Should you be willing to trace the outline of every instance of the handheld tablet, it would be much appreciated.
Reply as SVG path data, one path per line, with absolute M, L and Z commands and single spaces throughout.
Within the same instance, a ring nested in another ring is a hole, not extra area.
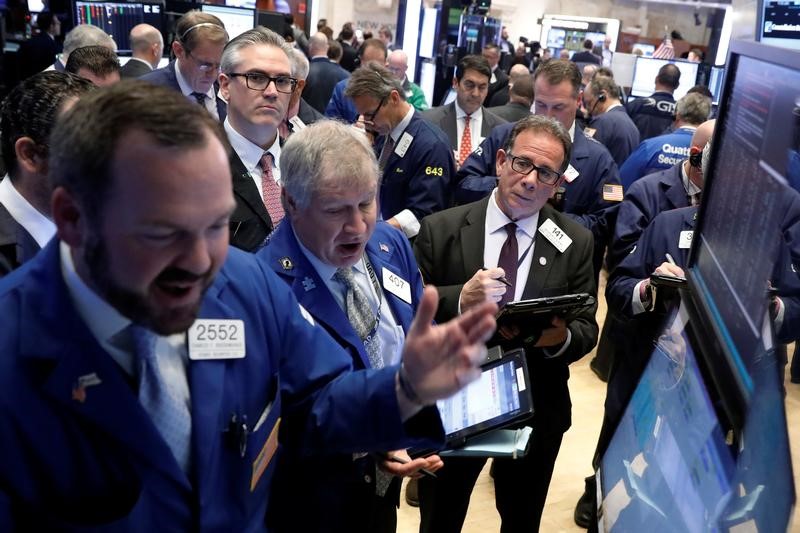
M 436 402 L 446 434 L 446 448 L 461 446 L 467 439 L 497 428 L 503 427 L 530 417 L 534 411 L 527 365 L 524 349 L 517 349 L 507 353 L 500 359 L 489 362 L 482 367 L 481 377 L 450 398 Z
M 567 315 L 572 312 L 594 305 L 596 299 L 588 293 L 578 293 L 551 297 L 547 297 L 511 302 L 507 304 L 498 312 L 497 317 L 498 322 L 504 319 L 521 318 L 536 318 L 536 315 L 543 315 L 550 316 L 558 314 L 561 315 Z

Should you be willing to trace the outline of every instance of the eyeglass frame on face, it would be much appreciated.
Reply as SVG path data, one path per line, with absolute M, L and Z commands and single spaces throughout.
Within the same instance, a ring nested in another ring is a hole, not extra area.
M 206 62 L 192 55 L 190 50 L 185 49 L 186 56 L 190 58 L 197 63 L 198 69 L 204 72 L 208 72 L 213 70 L 219 72 L 221 67 L 221 63 Z
M 376 109 L 372 112 L 363 114 L 364 122 L 374 123 L 374 119 L 376 116 L 378 114 L 388 98 L 389 94 L 383 98 L 381 100 L 379 104 Z
M 276 91 L 285 94 L 292 94 L 296 88 L 298 83 L 298 79 L 287 75 L 270 76 L 261 72 L 248 72 L 246 73 L 227 73 L 226 75 L 232 78 L 241 77 L 245 78 L 246 87 L 251 90 L 258 91 L 263 91 L 267 89 L 270 84 L 274 84 Z M 255 87 L 251 86 L 254 77 L 259 77 L 265 79 L 266 83 L 261 87 Z M 287 91 L 280 88 L 278 83 L 279 79 L 288 79 L 290 84 L 290 90 Z
M 510 165 L 511 169 L 520 174 L 524 175 L 528 175 L 535 169 L 537 173 L 537 180 L 545 185 L 552 186 L 556 184 L 561 177 L 562 173 L 546 167 L 542 167 L 537 165 L 528 159 L 523 157 L 514 156 L 511 152 L 507 152 L 507 157 L 510 161 Z M 531 166 L 526 170 L 517 168 L 516 165 L 517 161 L 523 161 Z M 546 178 L 546 176 L 555 176 L 551 182 L 550 178 Z

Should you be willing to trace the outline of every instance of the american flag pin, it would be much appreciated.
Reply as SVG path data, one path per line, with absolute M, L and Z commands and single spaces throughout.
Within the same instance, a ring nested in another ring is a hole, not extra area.
M 79 376 L 72 389 L 72 399 L 80 403 L 84 403 L 86 400 L 86 389 L 89 387 L 101 384 L 102 380 L 98 377 L 96 373 L 86 374 L 88 375 Z
M 387 253 L 389 252 L 389 248 L 387 244 L 383 243 L 379 243 L 379 247 L 381 251 Z

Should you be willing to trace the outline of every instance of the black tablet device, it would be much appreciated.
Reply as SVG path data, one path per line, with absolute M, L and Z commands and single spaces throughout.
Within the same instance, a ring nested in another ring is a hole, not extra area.
M 524 350 L 520 348 L 506 353 L 503 357 L 485 364 L 482 368 L 481 377 L 450 398 L 436 402 L 446 434 L 446 449 L 463 445 L 468 438 L 527 419 L 534 412 L 529 375 Z
M 595 298 L 591 295 L 586 293 L 573 294 L 516 301 L 507 303 L 498 313 L 497 316 L 498 323 L 506 319 L 529 318 L 534 318 L 538 316 L 566 315 L 595 304 Z
M 685 277 L 672 276 L 653 273 L 650 276 L 650 282 L 653 286 L 658 287 L 683 288 L 687 287 L 687 281 Z

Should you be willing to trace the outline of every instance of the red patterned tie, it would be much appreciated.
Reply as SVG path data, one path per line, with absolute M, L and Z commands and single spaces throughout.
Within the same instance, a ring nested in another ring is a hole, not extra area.
M 470 115 L 465 115 L 465 125 L 461 140 L 458 161 L 460 167 L 472 151 L 472 146 L 470 125 L 471 117 Z
M 262 156 L 260 163 L 262 171 L 261 184 L 262 198 L 272 221 L 273 227 L 277 226 L 284 216 L 284 211 L 281 202 L 281 187 L 275 180 L 272 173 L 272 165 L 273 157 L 271 153 L 265 152 Z

